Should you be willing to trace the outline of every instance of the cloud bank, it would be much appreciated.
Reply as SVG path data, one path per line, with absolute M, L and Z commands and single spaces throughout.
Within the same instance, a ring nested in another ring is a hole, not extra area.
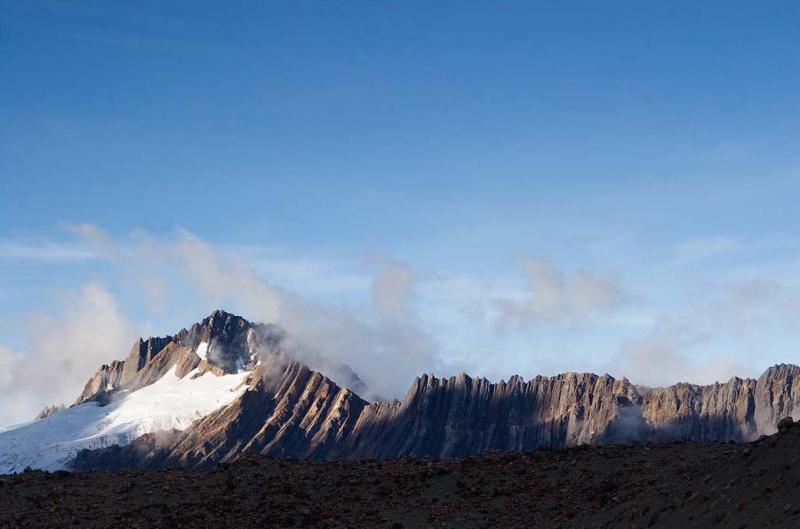
M 133 342 L 144 330 L 122 314 L 112 294 L 101 285 L 93 282 L 87 284 L 78 291 L 65 294 L 53 313 L 35 315 L 28 318 L 26 332 L 28 347 L 23 351 L 17 351 L 5 346 L 0 347 L 0 400 L 4 403 L 2 420 L 5 424 L 30 420 L 39 409 L 48 404 L 73 402 L 88 378 L 101 365 L 128 353 Z
M 437 343 L 419 325 L 411 304 L 415 288 L 415 274 L 409 265 L 386 258 L 377 258 L 371 287 L 372 301 L 370 314 L 358 316 L 343 306 L 310 302 L 297 294 L 273 285 L 245 262 L 229 255 L 187 230 L 178 230 L 168 238 L 157 238 L 143 232 L 137 232 L 130 241 L 117 241 L 94 225 L 69 226 L 70 231 L 79 236 L 119 271 L 120 281 L 133 284 L 149 303 L 172 305 L 185 302 L 197 307 L 196 319 L 216 308 L 223 308 L 240 314 L 253 321 L 276 323 L 287 331 L 287 347 L 298 358 L 336 378 L 338 373 L 349 374 L 349 368 L 355 371 L 367 386 L 366 398 L 402 395 L 413 377 L 437 364 Z M 102 362 L 121 357 L 120 351 L 127 351 L 129 344 L 124 348 L 106 352 Z M 94 356 L 84 376 L 88 376 L 99 364 Z M 338 382 L 347 383 L 343 375 Z
M 439 276 L 386 256 L 373 256 L 358 266 L 331 266 L 302 258 L 296 271 L 290 258 L 281 257 L 275 266 L 257 266 L 266 259 L 259 249 L 215 245 L 181 228 L 163 237 L 137 231 L 126 237 L 114 237 L 92 224 L 61 224 L 76 240 L 48 245 L 33 244 L 10 258 L 27 260 L 40 247 L 52 248 L 38 258 L 73 261 L 78 254 L 104 263 L 102 272 L 74 291 L 63 293 L 48 312 L 24 318 L 24 346 L 0 345 L 0 424 L 31 419 L 44 405 L 71 401 L 100 365 L 125 356 L 136 337 L 154 333 L 149 316 L 162 323 L 154 334 L 172 333 L 220 307 L 255 321 L 276 323 L 287 331 L 286 347 L 301 360 L 347 386 L 355 371 L 369 389 L 360 393 L 368 399 L 401 397 L 415 376 L 432 371 L 445 375 L 466 369 L 479 376 L 506 377 L 521 369 L 524 377 L 566 370 L 605 371 L 643 384 L 666 385 L 680 380 L 707 383 L 734 375 L 753 376 L 764 366 L 718 346 L 733 337 L 748 337 L 770 325 L 792 326 L 800 319 L 799 286 L 785 281 L 748 279 L 705 285 L 691 291 L 688 302 L 657 313 L 652 305 L 643 304 L 611 276 L 584 268 L 566 269 L 545 258 L 529 256 L 517 260 L 523 285 L 489 278 Z M 330 303 L 284 288 L 288 276 L 294 289 L 307 283 L 319 286 L 324 293 L 343 292 L 362 297 L 351 305 Z M 692 261 L 733 251 L 724 238 L 706 243 L 690 242 L 682 248 L 683 260 Z M 595 336 L 607 339 L 597 355 Z

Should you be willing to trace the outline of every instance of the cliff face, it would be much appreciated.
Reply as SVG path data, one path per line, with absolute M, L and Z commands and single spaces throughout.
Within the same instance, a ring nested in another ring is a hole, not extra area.
M 800 367 L 794 365 L 780 364 L 765 371 L 758 380 L 756 386 L 755 412 L 756 420 L 756 425 L 760 434 L 775 434 L 777 421 L 783 417 L 790 416 L 797 418 L 800 413 Z
M 161 342 L 139 341 L 125 361 L 105 366 L 89 382 L 83 396 L 96 399 L 103 394 L 103 384 L 133 389 L 175 365 L 183 375 L 193 369 L 231 372 L 236 369 L 253 370 L 252 384 L 232 403 L 200 419 L 184 431 L 148 435 L 125 447 L 81 452 L 75 462 L 78 468 L 129 466 L 152 467 L 175 465 L 197 468 L 234 460 L 247 451 L 280 457 L 328 459 L 419 457 L 447 457 L 479 453 L 489 449 L 522 451 L 537 448 L 637 441 L 743 441 L 774 432 L 777 420 L 800 409 L 800 368 L 789 365 L 772 366 L 758 380 L 734 378 L 725 383 L 702 386 L 683 383 L 664 388 L 648 388 L 606 375 L 571 373 L 525 380 L 518 376 L 496 383 L 462 374 L 445 379 L 426 374 L 416 379 L 402 401 L 368 403 L 354 393 L 280 352 L 280 333 L 255 326 L 240 318 L 219 312 L 195 326 Z M 206 358 L 200 358 L 196 352 L 202 343 L 210 344 Z M 164 346 L 156 355 L 151 354 L 160 345 Z
M 683 440 L 745 440 L 756 436 L 754 393 L 756 380 L 733 379 L 727 383 L 707 386 L 680 385 L 656 389 L 640 387 L 606 375 L 569 373 L 551 377 L 537 377 L 527 382 L 518 377 L 494 385 L 484 379 L 473 379 L 463 374 L 447 379 L 425 376 L 419 378 L 400 404 L 371 404 L 362 414 L 347 448 L 336 456 L 376 457 L 419 456 L 455 456 L 482 452 L 487 449 L 510 450 L 531 450 L 538 446 L 555 447 L 614 442 Z

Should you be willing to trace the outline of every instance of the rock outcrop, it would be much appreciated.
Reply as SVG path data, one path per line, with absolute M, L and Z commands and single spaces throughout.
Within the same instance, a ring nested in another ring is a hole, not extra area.
M 51 416 L 65 409 L 65 404 L 55 404 L 46 406 L 39 412 L 35 418 L 37 420 L 43 419 Z

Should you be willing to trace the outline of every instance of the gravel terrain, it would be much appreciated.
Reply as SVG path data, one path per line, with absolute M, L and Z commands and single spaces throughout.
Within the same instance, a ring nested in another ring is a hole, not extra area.
M 794 426 L 750 444 L 702 443 L 600 446 L 518 453 L 492 453 L 450 460 L 414 460 L 311 462 L 273 459 L 249 455 L 234 463 L 206 471 L 164 470 L 156 471 L 28 472 L 0 477 L 0 528 L 245 528 L 256 527 L 293 528 L 610 528 L 641 527 L 682 528 L 800 528 L 800 426 Z

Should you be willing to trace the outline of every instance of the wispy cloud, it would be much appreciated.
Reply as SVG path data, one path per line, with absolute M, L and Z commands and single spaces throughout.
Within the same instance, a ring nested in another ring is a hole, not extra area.
M 75 399 L 88 378 L 102 364 L 126 355 L 134 340 L 146 330 L 123 314 L 113 294 L 98 283 L 90 282 L 77 291 L 66 292 L 50 311 L 32 314 L 25 318 L 27 347 L 17 350 L 0 344 L 0 399 L 4 404 L 0 413 L 0 425 L 29 420 L 45 405 L 56 403 L 70 403 Z
M 678 244 L 674 247 L 672 261 L 675 264 L 686 264 L 736 252 L 742 250 L 745 246 L 739 241 L 732 238 L 719 236 L 721 237 L 701 238 L 689 239 Z
M 382 257 L 379 263 L 380 269 L 373 279 L 372 290 L 372 303 L 378 317 L 387 320 L 400 320 L 407 319 L 411 313 L 410 300 L 414 294 L 415 276 L 414 272 L 410 265 Z
M 362 318 L 344 306 L 312 301 L 287 289 L 277 286 L 259 273 L 236 253 L 231 254 L 186 230 L 177 230 L 172 236 L 160 238 L 138 231 L 131 241 L 117 241 L 95 226 L 85 226 L 73 232 L 84 237 L 84 241 L 97 246 L 97 251 L 122 272 L 122 280 L 140 282 L 142 277 L 164 278 L 161 282 L 151 286 L 157 296 L 164 298 L 179 296 L 188 291 L 199 297 L 197 315 L 221 307 L 236 311 L 255 321 L 276 323 L 287 329 L 293 351 L 310 365 L 335 376 L 337 368 L 347 365 L 356 370 L 370 388 L 370 395 L 400 396 L 414 376 L 437 365 L 437 345 L 430 335 L 420 328 L 409 303 L 414 291 L 414 273 L 407 265 L 385 258 L 378 266 L 370 287 L 373 297 L 373 317 Z M 182 304 L 192 303 L 190 298 L 180 298 Z M 170 288 L 165 292 L 158 287 L 168 284 Z M 136 263 L 135 269 L 128 268 L 128 263 Z
M 349 262 L 294 256 L 285 248 L 216 245 L 185 229 L 157 235 L 137 230 L 129 236 L 115 237 L 93 224 L 60 224 L 75 240 L 46 243 L 13 239 L 19 248 L 7 255 L 35 255 L 40 259 L 95 259 L 104 262 L 102 276 L 125 306 L 96 280 L 71 295 L 68 304 L 83 316 L 75 321 L 66 310 L 31 317 L 29 322 L 46 322 L 27 335 L 27 344 L 0 350 L 0 363 L 14 362 L 29 355 L 49 368 L 61 369 L 61 364 L 51 362 L 59 350 L 71 357 L 73 349 L 59 347 L 49 333 L 82 343 L 91 326 L 81 322 L 97 317 L 101 327 L 113 329 L 81 352 L 87 359 L 64 370 L 73 383 L 82 384 L 101 363 L 124 357 L 135 334 L 149 327 L 127 316 L 146 312 L 182 326 L 220 306 L 257 321 L 275 322 L 288 329 L 292 349 L 312 366 L 337 378 L 337 370 L 346 365 L 358 372 L 372 390 L 368 397 L 399 397 L 415 375 L 425 371 L 475 369 L 494 374 L 548 367 L 603 370 L 643 383 L 669 384 L 679 380 L 706 382 L 735 375 L 755 374 L 742 351 L 719 348 L 737 338 L 750 339 L 769 325 L 791 325 L 800 321 L 800 282 L 785 261 L 778 275 L 756 270 L 697 285 L 683 301 L 672 291 L 669 306 L 655 303 L 598 267 L 564 267 L 544 257 L 524 257 L 515 261 L 521 273 L 516 277 L 450 276 L 416 268 L 412 264 L 384 256 Z M 664 249 L 691 260 L 738 251 L 735 241 L 698 239 Z M 59 391 L 15 392 L 5 400 L 30 411 L 76 392 L 47 382 Z M 559 362 L 557 351 L 570 351 L 568 362 Z M 73 329 L 84 329 L 80 336 L 68 333 Z M 341 301 L 353 294 L 352 304 Z
M 50 262 L 77 261 L 93 259 L 97 257 L 96 253 L 87 249 L 84 245 L 79 245 L 46 240 L 0 239 L 0 258 L 7 259 Z
M 664 313 L 655 319 L 651 329 L 643 336 L 623 342 L 620 352 L 606 368 L 613 373 L 625 375 L 643 384 L 666 385 L 681 381 L 708 383 L 726 380 L 733 376 L 757 376 L 759 367 L 756 356 L 736 354 L 732 351 L 713 348 L 715 344 L 733 339 L 741 345 L 755 339 L 755 350 L 763 350 L 765 346 L 760 340 L 759 330 L 770 325 L 789 327 L 800 324 L 800 314 L 792 309 L 800 298 L 800 290 L 792 285 L 773 280 L 752 279 L 710 286 L 704 291 L 696 292 L 697 299 L 686 305 Z
M 751 364 L 742 361 L 736 357 L 722 354 L 716 354 L 709 357 L 694 355 L 684 347 L 675 344 L 670 337 L 661 335 L 632 341 L 624 345 L 622 352 L 609 367 L 610 372 L 631 378 L 634 383 L 661 387 L 681 382 L 687 382 L 699 384 L 712 384 L 716 382 L 724 382 L 735 376 L 752 376 L 756 374 L 756 368 Z
M 528 289 L 522 298 L 496 298 L 494 305 L 497 312 L 497 323 L 501 326 L 537 325 L 546 322 L 562 321 L 574 323 L 593 315 L 616 310 L 625 303 L 627 296 L 621 287 L 612 280 L 586 270 L 578 270 L 571 274 L 558 269 L 551 261 L 538 257 L 522 257 L 521 262 L 522 271 L 527 283 Z
M 21 360 L 20 355 L 17 351 L 10 347 L 2 344 L 0 344 L 0 391 L 8 386 L 13 379 L 13 371 L 17 363 Z M 0 417 L 0 421 L 4 419 L 4 417 Z
M 286 256 L 259 249 L 252 249 L 243 256 L 256 272 L 263 276 L 272 278 L 276 283 L 296 291 L 312 293 L 329 296 L 352 293 L 366 293 L 370 290 L 372 278 L 368 272 L 350 263 L 331 260 L 326 260 L 305 256 Z M 238 249 L 233 247 L 232 254 L 238 254 Z M 219 250 L 226 251 L 226 247 Z

